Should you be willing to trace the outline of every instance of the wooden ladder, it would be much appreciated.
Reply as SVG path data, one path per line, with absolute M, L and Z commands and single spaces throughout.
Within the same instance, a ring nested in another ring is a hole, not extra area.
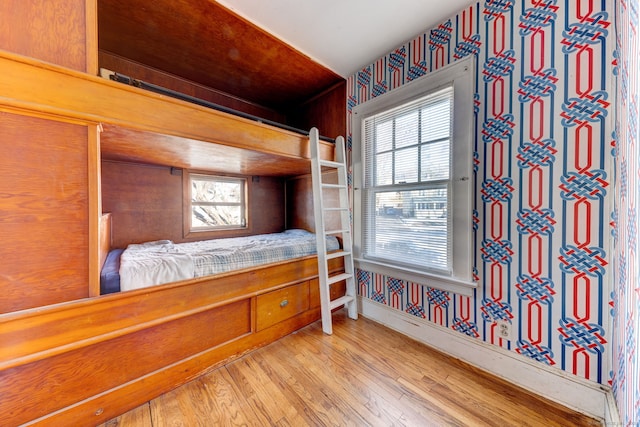
M 332 334 L 332 310 L 342 306 L 346 306 L 350 319 L 357 319 L 358 315 L 357 309 L 355 279 L 353 260 L 352 240 L 347 179 L 347 170 L 344 138 L 340 136 L 335 141 L 335 161 L 320 160 L 319 150 L 320 146 L 318 130 L 313 127 L 310 132 L 310 148 L 312 164 L 312 182 L 318 263 L 322 325 L 323 331 L 327 334 Z M 344 273 L 329 276 L 328 261 L 336 258 L 344 258 Z M 342 238 L 342 249 L 327 254 L 326 243 L 326 237 L 331 235 Z M 344 280 L 346 284 L 346 291 L 344 296 L 331 300 L 330 286 Z M 326 215 L 334 215 L 338 212 L 340 219 L 338 229 L 326 230 L 325 225 Z M 339 192 L 338 206 L 324 207 L 329 192 Z M 338 183 L 327 183 L 323 181 L 323 171 L 337 171 Z

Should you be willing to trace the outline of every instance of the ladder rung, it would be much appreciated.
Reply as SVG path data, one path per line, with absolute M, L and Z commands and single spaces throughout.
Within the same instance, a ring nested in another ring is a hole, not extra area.
M 350 274 L 346 273 L 342 273 L 337 275 L 329 277 L 328 276 L 327 284 L 329 285 L 348 279 L 354 277 Z
M 326 256 L 326 260 L 333 259 L 348 256 L 349 256 L 353 253 L 346 251 L 338 251 L 330 253 L 329 252 Z
M 324 184 L 321 184 L 323 188 L 327 188 L 342 189 L 346 189 L 347 187 L 346 185 L 334 184 L 322 183 Z
M 355 299 L 354 297 L 349 295 L 345 295 L 345 296 L 340 297 L 330 302 L 330 306 L 331 310 L 349 303 L 353 302 Z
M 337 230 L 333 230 L 325 231 L 324 235 L 332 235 L 344 233 L 350 233 L 350 229 L 341 229 Z
M 340 162 L 324 160 L 320 159 L 319 162 L 320 165 L 323 166 L 335 168 L 344 168 L 345 166 L 345 164 Z

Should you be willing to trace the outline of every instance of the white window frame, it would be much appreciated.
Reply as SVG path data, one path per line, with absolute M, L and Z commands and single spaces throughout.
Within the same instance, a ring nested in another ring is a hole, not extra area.
M 356 267 L 365 270 L 404 280 L 420 283 L 431 287 L 471 296 L 473 290 L 477 285 L 473 280 L 473 242 L 472 229 L 473 169 L 473 93 L 474 57 L 468 57 L 440 69 L 353 108 L 352 117 L 354 208 L 354 256 Z M 363 246 L 365 207 L 363 201 L 364 193 L 363 189 L 365 173 L 364 166 L 364 120 L 368 118 L 416 100 L 449 85 L 453 85 L 454 91 L 453 120 L 453 136 L 451 146 L 451 227 L 452 239 L 451 268 L 450 275 L 444 272 L 408 267 L 399 263 L 382 262 L 372 258 L 367 258 L 363 251 Z

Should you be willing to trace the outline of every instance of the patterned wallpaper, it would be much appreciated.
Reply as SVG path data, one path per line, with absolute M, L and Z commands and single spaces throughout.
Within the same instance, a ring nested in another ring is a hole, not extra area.
M 611 309 L 613 316 L 613 335 L 611 339 L 613 365 L 612 372 L 612 386 L 623 425 L 640 425 L 640 258 L 638 243 L 639 237 L 637 202 L 640 198 L 640 100 L 640 6 L 637 0 L 616 1 L 616 23 L 617 41 L 614 73 L 617 77 L 617 87 L 615 135 L 617 142 L 615 153 L 615 207 L 613 216 L 615 248 L 613 256 L 613 301 Z
M 612 309 L 618 322 L 629 323 L 628 313 L 620 314 L 621 296 L 612 287 L 614 276 L 612 248 L 616 229 L 613 225 L 615 140 L 614 134 L 615 102 L 615 10 L 613 1 L 579 0 L 489 0 L 472 4 L 457 15 L 394 50 L 348 78 L 348 114 L 357 105 L 468 55 L 476 56 L 475 93 L 475 196 L 474 207 L 475 277 L 479 285 L 471 298 L 359 269 L 358 292 L 366 298 L 584 378 L 603 384 L 614 383 L 621 396 L 624 386 L 638 376 L 637 357 L 622 350 L 633 367 L 616 355 L 618 374 L 612 372 Z M 512 340 L 500 339 L 497 332 L 497 322 L 503 320 L 512 323 Z M 618 261 L 625 282 L 638 283 L 637 270 Z M 629 103 L 629 117 L 637 134 L 637 100 Z M 637 175 L 638 165 L 618 164 L 622 175 Z M 637 22 L 637 1 L 631 11 L 624 9 Z M 621 338 L 615 340 L 617 346 L 628 346 Z M 638 411 L 638 393 L 631 404 Z M 635 245 L 638 229 L 631 239 Z M 636 277 L 627 277 L 632 270 Z

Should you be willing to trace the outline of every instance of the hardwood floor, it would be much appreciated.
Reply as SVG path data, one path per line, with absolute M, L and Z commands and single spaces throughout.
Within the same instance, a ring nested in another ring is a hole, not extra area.
M 236 425 L 285 426 L 371 425 L 376 426 L 599 426 L 598 421 L 536 396 L 364 318 L 354 321 L 337 312 L 334 316 L 334 335 L 323 335 L 319 322 L 231 362 L 183 386 L 104 424 L 103 427 L 128 426 L 140 427 Z

